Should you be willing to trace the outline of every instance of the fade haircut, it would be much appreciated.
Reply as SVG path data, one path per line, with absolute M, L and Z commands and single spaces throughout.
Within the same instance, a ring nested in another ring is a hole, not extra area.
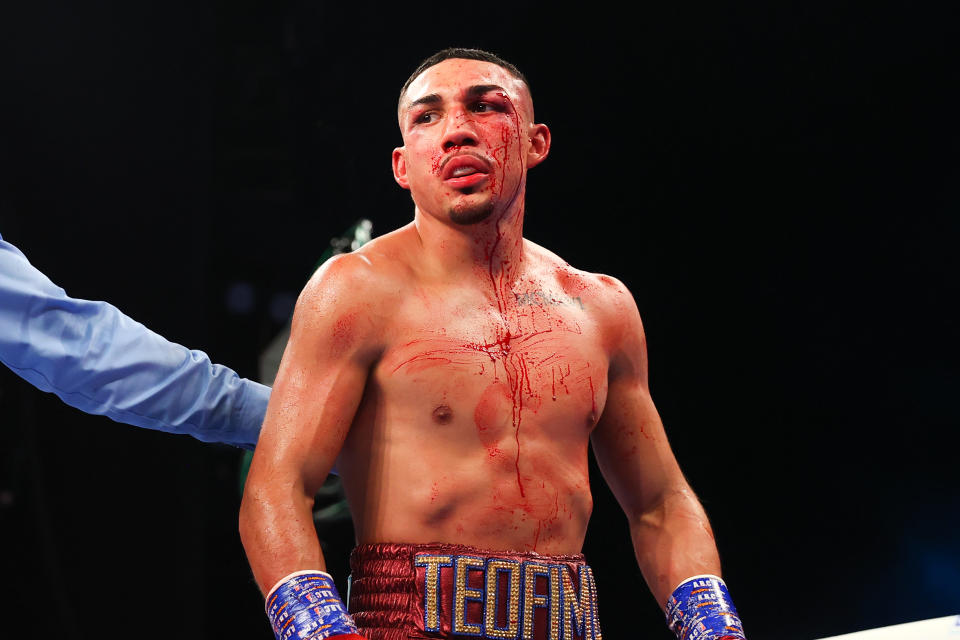
M 494 54 L 484 50 L 479 49 L 450 47 L 442 50 L 425 59 L 407 79 L 401 90 L 398 102 L 398 110 L 402 108 L 402 102 L 411 83 L 420 75 L 429 68 L 448 59 L 460 59 L 477 60 L 491 63 L 501 67 L 525 84 L 530 93 L 530 83 L 524 75 L 516 66 Z

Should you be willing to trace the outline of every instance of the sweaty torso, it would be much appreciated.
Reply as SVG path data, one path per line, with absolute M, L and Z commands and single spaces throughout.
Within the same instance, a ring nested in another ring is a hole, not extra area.
M 492 272 L 452 282 L 421 278 L 398 257 L 390 276 L 400 289 L 385 312 L 380 355 L 369 372 L 363 397 L 338 461 L 353 514 L 359 542 L 452 542 L 493 549 L 534 550 L 543 553 L 579 553 L 593 503 L 588 482 L 588 440 L 606 401 L 608 359 L 598 308 L 602 294 L 594 276 L 575 270 L 551 254 L 532 245 L 511 282 Z

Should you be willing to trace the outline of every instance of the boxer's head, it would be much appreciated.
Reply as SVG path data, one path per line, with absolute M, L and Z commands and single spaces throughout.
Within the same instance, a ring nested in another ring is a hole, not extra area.
M 527 169 L 540 163 L 549 153 L 550 133 L 545 125 L 534 123 L 532 99 L 527 81 L 516 67 L 492 54 L 475 49 L 446 49 L 425 60 L 405 83 L 398 104 L 398 117 L 404 144 L 393 151 L 393 168 L 396 181 L 411 192 L 414 202 L 423 213 L 458 224 L 474 224 L 489 218 L 493 213 L 505 211 L 522 197 Z

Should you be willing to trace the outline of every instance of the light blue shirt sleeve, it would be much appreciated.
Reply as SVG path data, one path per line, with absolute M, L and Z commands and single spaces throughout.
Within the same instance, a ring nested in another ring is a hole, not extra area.
M 270 392 L 268 387 L 241 377 L 225 366 L 213 364 L 205 353 L 170 342 L 107 303 L 72 298 L 29 263 L 23 253 L 0 237 L 0 360 L 14 372 L 43 391 L 52 392 L 69 405 L 89 413 L 105 415 L 118 422 L 166 432 L 188 434 L 205 442 L 220 442 L 252 449 L 256 444 Z

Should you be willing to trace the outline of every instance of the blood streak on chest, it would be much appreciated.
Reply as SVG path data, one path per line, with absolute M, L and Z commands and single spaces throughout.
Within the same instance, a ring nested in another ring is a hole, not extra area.
M 499 450 L 491 444 L 490 415 L 492 399 L 507 394 L 510 400 L 512 425 L 517 449 L 514 464 L 520 497 L 526 497 L 520 470 L 521 441 L 520 436 L 524 407 L 524 394 L 533 395 L 530 383 L 528 364 L 525 360 L 523 350 L 513 349 L 517 337 L 516 332 L 511 333 L 511 324 L 507 316 L 507 303 L 511 276 L 519 266 L 502 257 L 508 252 L 500 244 L 505 240 L 501 225 L 505 221 L 501 219 L 495 222 L 496 235 L 491 244 L 486 247 L 487 272 L 494 295 L 501 322 L 495 324 L 494 340 L 490 343 L 470 345 L 475 349 L 488 355 L 494 366 L 494 381 L 478 403 L 475 418 L 479 437 L 494 458 Z M 517 145 L 518 161 L 522 160 L 522 147 L 518 144 L 520 128 L 519 115 L 515 106 L 510 103 L 514 126 L 500 126 L 500 145 L 493 147 L 491 155 L 499 166 L 500 179 L 492 185 L 499 199 L 503 198 L 504 181 L 511 145 Z M 503 367 L 507 387 L 498 386 L 497 363 Z M 509 102 L 509 98 L 502 92 L 499 96 Z M 517 184 L 517 190 L 521 189 L 521 183 Z M 516 215 L 523 216 L 522 210 Z
M 496 377 L 479 401 L 475 413 L 475 421 L 480 439 L 493 459 L 501 453 L 494 443 L 500 438 L 490 429 L 496 422 L 495 408 L 504 398 L 508 398 L 511 409 L 511 422 L 517 449 L 514 463 L 518 487 L 521 497 L 526 497 L 520 470 L 520 459 L 521 451 L 520 432 L 523 416 L 525 394 L 533 395 L 529 377 L 529 370 L 524 351 L 513 349 L 514 338 L 509 329 L 504 330 L 498 326 L 498 337 L 493 342 L 485 344 L 474 344 L 468 346 L 489 356 L 494 365 L 495 372 L 498 363 L 502 366 L 506 380 L 506 384 L 501 383 Z M 503 304 L 498 295 L 498 304 Z

